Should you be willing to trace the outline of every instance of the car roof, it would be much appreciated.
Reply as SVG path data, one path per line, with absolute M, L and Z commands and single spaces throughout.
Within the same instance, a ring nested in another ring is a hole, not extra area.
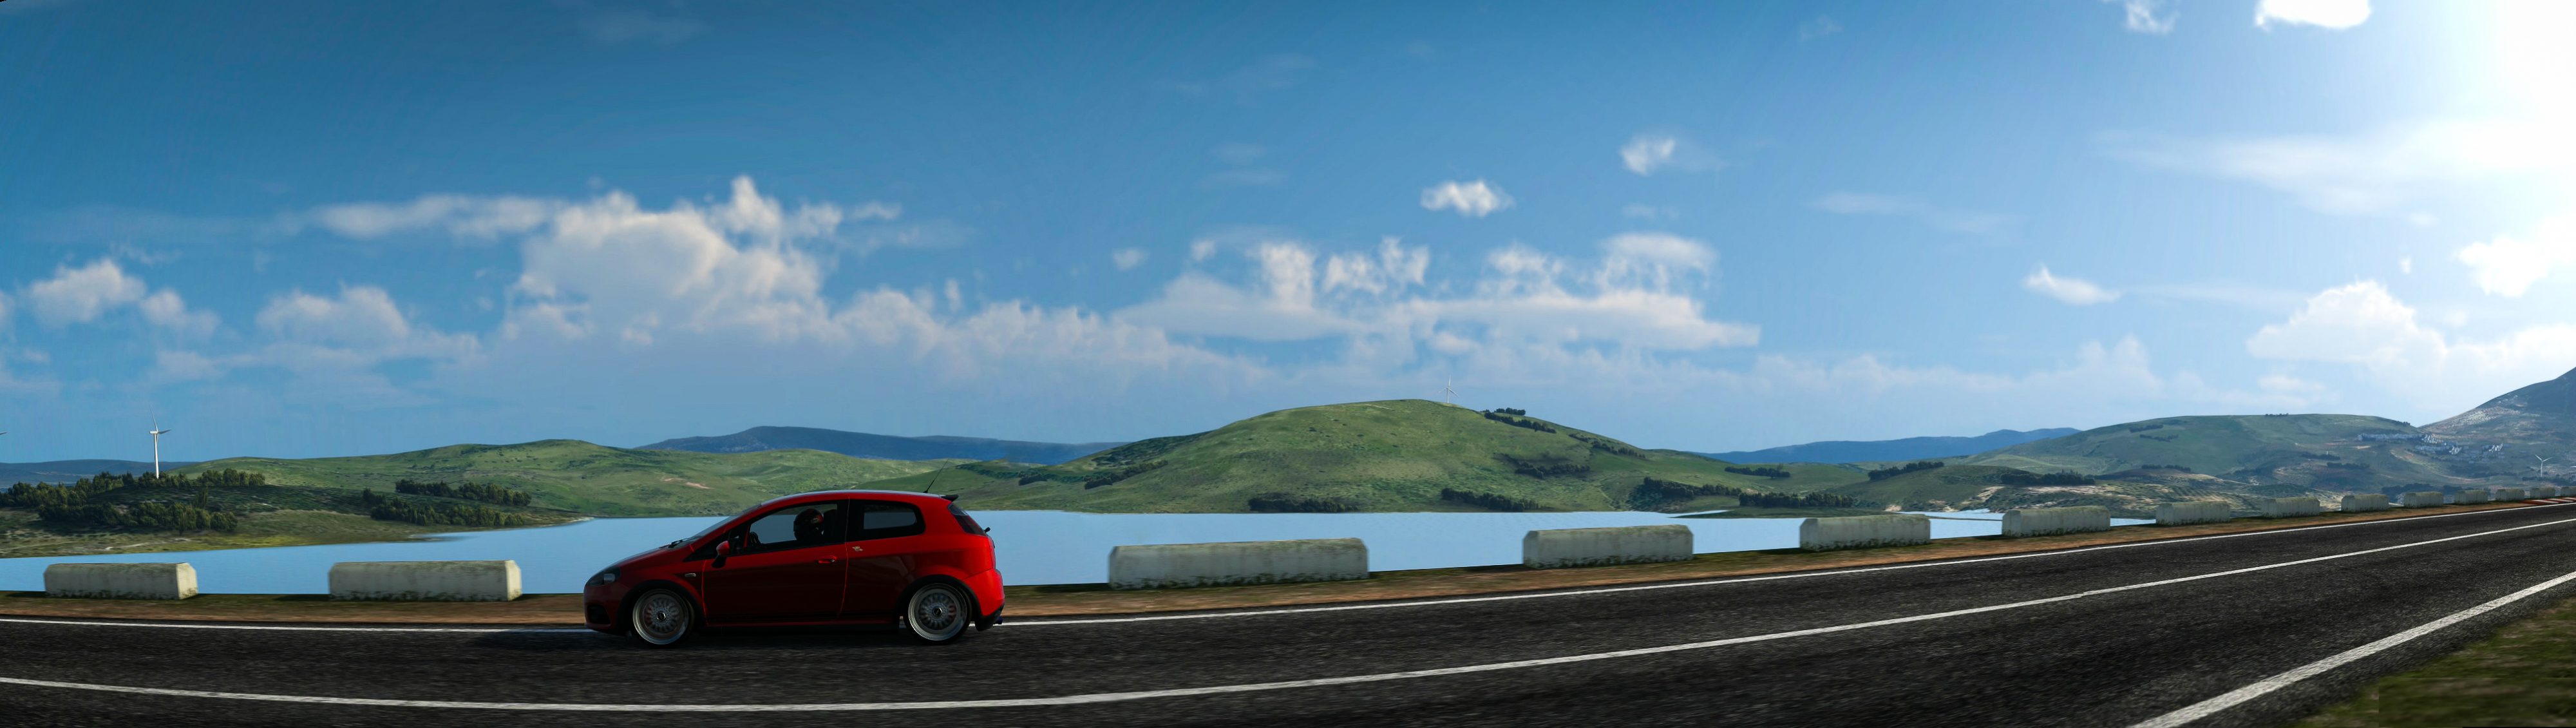
M 940 495 L 920 492 L 856 489 L 845 489 L 802 493 L 780 497 L 762 503 L 761 507 L 855 497 L 862 497 L 908 501 L 917 505 L 950 503 L 949 499 Z

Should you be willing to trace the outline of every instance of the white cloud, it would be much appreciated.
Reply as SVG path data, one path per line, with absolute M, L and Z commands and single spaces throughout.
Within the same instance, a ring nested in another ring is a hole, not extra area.
M 1359 359 L 1405 362 L 1418 345 L 1448 354 L 1495 348 L 1552 348 L 1603 346 L 1626 350 L 1687 350 L 1755 344 L 1759 327 L 1709 319 L 1689 290 L 1715 273 L 1716 254 L 1700 242 L 1662 233 L 1629 233 L 1602 241 L 1602 258 L 1586 266 L 1515 244 L 1486 256 L 1487 274 L 1462 295 L 1433 294 L 1453 286 L 1427 282 L 1430 252 L 1388 237 L 1375 252 L 1319 255 L 1301 243 L 1279 240 L 1255 246 L 1249 285 L 1235 286 L 1198 272 L 1174 280 L 1157 299 L 1116 312 L 1117 318 L 1180 333 L 1254 341 L 1293 341 L 1343 337 Z
M 2268 30 L 2276 23 L 2294 25 L 2308 25 L 2334 30 L 2345 30 L 2360 25 L 2371 16 L 2369 0 L 2261 0 L 2256 11 L 2254 22 L 2256 27 Z
M 1680 216 L 1679 210 L 1670 206 L 1656 206 L 1639 203 L 1632 203 L 1621 207 L 1621 213 L 1623 217 L 1651 221 L 1669 220 L 1676 219 Z
M 502 235 L 528 232 L 545 222 L 563 204 L 556 201 L 517 197 L 481 197 L 443 194 L 422 196 L 407 203 L 355 203 L 320 207 L 305 216 L 311 223 L 342 236 L 363 239 L 436 228 L 460 238 L 490 241 Z
M 1639 175 L 1650 175 L 1659 168 L 1671 162 L 1679 149 L 1679 140 L 1673 136 L 1641 134 L 1634 137 L 1619 150 L 1623 165 L 1630 171 Z
M 54 277 L 27 286 L 22 293 L 35 317 L 48 327 L 60 327 L 75 323 L 87 323 L 114 309 L 140 301 L 147 293 L 147 286 L 141 279 L 126 273 L 112 258 L 102 258 L 90 264 L 77 268 L 57 266 Z
M 211 312 L 190 310 L 178 293 L 164 288 L 141 300 L 138 305 L 147 322 L 192 338 L 202 339 L 212 335 L 219 325 L 219 318 Z
M 1513 199 L 1499 188 L 1482 179 L 1469 182 L 1448 181 L 1423 190 L 1420 196 L 1420 205 L 1427 210 L 1453 209 L 1464 217 L 1480 218 L 1513 205 Z
M 1217 246 L 1217 242 L 1210 239 L 1200 239 L 1192 242 L 1189 249 L 1189 259 L 1195 262 L 1205 261 L 1214 256 Z
M 1641 176 L 1649 176 L 1667 169 L 1682 171 L 1705 171 L 1719 169 L 1724 165 L 1715 155 L 1691 141 L 1674 134 L 1659 132 L 1643 132 L 1635 135 L 1618 149 L 1623 166 L 1630 171 Z
M 1291 53 L 1272 55 L 1213 80 L 1172 82 L 1166 85 L 1173 89 L 1194 96 L 1205 96 L 1222 93 L 1233 96 L 1238 103 L 1251 104 L 1260 95 L 1290 88 L 1301 82 L 1305 73 L 1318 65 L 1315 59 L 1304 55 Z
M 2118 292 L 2107 290 L 2089 281 L 2075 278 L 2056 276 L 2043 264 L 2022 281 L 2024 288 L 2072 305 L 2090 305 L 2115 301 L 2122 295 Z
M 2527 327 L 2488 341 L 2454 338 L 2420 324 L 2416 310 L 2395 298 L 2380 282 L 2366 280 L 2322 291 L 2285 322 L 2264 326 L 2246 342 L 2248 351 L 2256 357 L 2281 360 L 2335 362 L 2357 366 L 2384 389 L 2429 408 L 2465 409 L 2499 392 L 2560 375 L 2576 360 L 2576 325 L 2552 324 Z
M 2409 214 L 2403 204 L 2463 184 L 2510 186 L 2533 179 L 2563 180 L 2576 171 L 2576 148 L 2557 124 L 2517 120 L 2445 120 L 2363 134 L 2188 139 L 2115 132 L 2099 137 L 2105 155 L 2147 166 L 2246 180 L 2290 194 L 2303 205 L 2320 211 L 2344 214 Z
M 2398 261 L 2401 274 L 2406 274 L 2411 275 L 2414 266 L 2412 256 L 2402 256 Z
M 11 327 L 13 310 L 12 305 L 13 299 L 5 292 L 0 292 L 0 332 L 5 332 Z
M 2540 226 L 2530 238 L 2498 236 L 2494 240 L 2464 246 L 2454 254 L 2457 259 L 2471 268 L 2477 284 L 2486 293 L 2507 297 L 2521 297 L 2534 284 L 2550 275 L 2553 269 L 2576 264 L 2576 229 L 2562 221 L 2551 221 Z
M 2003 231 L 2014 222 L 2014 217 L 1999 214 L 1941 208 L 1909 197 L 1846 192 L 1833 192 L 1812 202 L 1810 206 L 1825 212 L 1848 215 L 1885 215 L 1911 218 L 1937 229 L 1974 234 L 1991 234 Z
M 1122 271 L 1134 269 L 1143 263 L 1148 257 L 1148 253 L 1144 249 L 1131 247 L 1114 250 L 1111 255 L 1112 261 L 1116 268 Z
M 2170 33 L 2175 27 L 2176 15 L 2172 13 L 2159 14 L 2166 0 L 2102 0 L 2106 2 L 2119 2 L 2124 8 L 2124 28 L 2133 32 L 2160 35 Z
M 436 193 L 402 203 L 364 202 L 318 207 L 298 220 L 349 238 L 369 239 L 428 230 L 439 230 L 462 240 L 486 242 L 531 232 L 553 222 L 558 214 L 574 204 L 569 201 L 512 196 L 484 197 Z M 760 196 L 747 175 L 732 180 L 732 197 L 709 210 L 711 220 L 722 230 L 767 240 L 785 237 L 807 238 L 838 229 L 846 222 L 896 219 L 903 213 L 899 205 L 874 201 L 848 207 L 830 203 L 805 203 L 790 211 L 774 199 Z M 911 242 L 898 239 L 874 241 L 899 245 Z M 889 231 L 894 236 L 924 232 Z
M 1814 18 L 1804 22 L 1798 26 L 1797 33 L 1799 40 L 1803 42 L 1814 40 L 1841 33 L 1844 29 L 1840 23 L 1828 16 L 1819 15 Z

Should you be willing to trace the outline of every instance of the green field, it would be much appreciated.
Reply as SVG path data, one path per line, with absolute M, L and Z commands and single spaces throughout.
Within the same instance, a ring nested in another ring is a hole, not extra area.
M 959 461 L 907 461 L 864 459 L 811 450 L 784 450 L 722 454 L 613 448 L 572 440 L 548 440 L 514 445 L 460 445 L 389 455 L 307 459 L 233 458 L 202 463 L 176 471 L 189 474 L 228 469 L 261 473 L 274 485 L 354 492 L 364 487 L 389 494 L 398 480 L 489 483 L 532 492 L 537 507 L 598 516 L 664 516 L 732 514 L 762 500 L 795 493 L 849 487 L 952 465 Z M 321 497 L 280 492 L 279 498 Z
M 1552 432 L 1495 421 L 1474 410 L 1422 400 L 1396 400 L 1299 408 L 1263 414 L 1206 433 L 1141 441 L 1057 466 L 1042 467 L 996 462 L 975 463 L 881 482 L 876 486 L 959 494 L 970 507 L 1108 512 L 1248 512 L 1255 497 L 1278 493 L 1357 512 L 1498 510 L 1441 497 L 1445 488 L 1516 500 L 1531 510 L 1704 510 L 1736 505 L 1730 496 L 1664 499 L 1640 496 L 1638 486 L 1649 476 L 1673 482 L 1775 492 L 1818 490 L 1862 478 L 1853 468 L 1825 465 L 1786 465 L 1792 477 L 1779 479 L 1725 472 L 1727 463 L 1676 451 L 1642 450 L 1616 440 L 1535 417 L 1508 417 Z

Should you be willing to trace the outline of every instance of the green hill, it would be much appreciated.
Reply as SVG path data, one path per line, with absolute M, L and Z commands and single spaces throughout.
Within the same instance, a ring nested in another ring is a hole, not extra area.
M 1726 471 L 1730 463 L 1677 451 L 1640 449 L 1618 440 L 1526 415 L 1490 414 L 1425 400 L 1394 400 L 1298 408 L 1258 415 L 1208 432 L 1140 441 L 1051 467 L 988 461 L 885 481 L 876 486 L 960 494 L 962 503 L 986 509 L 1059 509 L 1098 512 L 1629 510 L 1677 511 L 1735 506 L 1737 499 L 1705 486 L 1771 493 L 1814 491 L 1862 479 L 1860 471 L 1833 465 L 1781 465 L 1789 478 Z
M 305 459 L 235 458 L 200 463 L 176 471 L 186 473 L 233 469 L 264 474 L 272 484 L 354 491 L 363 487 L 389 493 L 398 479 L 490 483 L 532 492 L 535 506 L 600 516 L 729 515 L 760 501 L 786 494 L 853 486 L 953 465 L 958 461 L 907 461 L 864 459 L 811 450 L 782 450 L 722 454 L 614 448 L 573 440 L 548 440 L 514 445 L 459 445 L 390 455 Z
M 2465 472 L 2411 449 L 2415 441 L 2362 441 L 2359 436 L 2419 436 L 2423 433 L 2405 423 L 2376 417 L 2328 414 L 2203 416 L 2162 418 L 2092 429 L 2072 435 L 2012 446 L 1952 461 L 1954 465 L 1990 465 L 2037 471 L 2069 470 L 2096 476 L 2154 465 L 2173 465 L 2216 478 L 2208 486 L 2241 489 L 2261 495 L 2294 495 L 2311 490 L 2334 492 L 2370 491 L 2417 483 L 2466 485 L 2481 482 L 2480 474 Z

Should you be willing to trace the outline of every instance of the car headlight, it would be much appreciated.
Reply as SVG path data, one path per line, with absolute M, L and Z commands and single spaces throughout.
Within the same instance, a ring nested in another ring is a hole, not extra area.
M 614 583 L 617 579 L 618 575 L 614 570 L 600 572 L 592 578 L 591 584 L 596 585 L 604 585 Z

